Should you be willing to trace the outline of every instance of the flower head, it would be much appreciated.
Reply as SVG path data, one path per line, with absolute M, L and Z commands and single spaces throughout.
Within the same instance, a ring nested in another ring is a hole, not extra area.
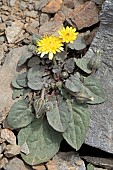
M 68 27 L 64 28 L 64 26 L 62 29 L 58 31 L 58 32 L 60 36 L 58 37 L 62 39 L 62 42 L 70 43 L 74 43 L 72 42 L 77 39 L 78 32 L 76 32 L 76 29 L 71 27 L 66 26 Z
M 56 37 L 52 35 L 50 36 L 46 36 L 42 38 L 42 39 L 37 42 L 38 49 L 37 47 L 36 53 L 37 51 L 39 55 L 41 52 L 41 57 L 40 55 L 41 59 L 45 54 L 48 54 L 49 59 L 52 60 L 53 59 L 53 55 L 57 53 L 55 52 L 59 52 L 63 51 L 63 46 L 62 48 L 63 45 L 60 39 L 58 38 L 60 37 Z

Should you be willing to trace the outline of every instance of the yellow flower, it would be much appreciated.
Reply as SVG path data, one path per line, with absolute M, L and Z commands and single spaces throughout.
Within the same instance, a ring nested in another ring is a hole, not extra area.
M 70 43 L 74 43 L 72 42 L 77 39 L 78 32 L 76 32 L 76 29 L 71 27 L 66 26 L 68 27 L 64 28 L 64 26 L 62 29 L 58 31 L 58 32 L 60 36 L 58 37 L 62 39 L 62 42 Z
M 53 55 L 57 53 L 55 52 L 59 52 L 63 51 L 63 46 L 62 48 L 63 45 L 60 39 L 58 38 L 60 37 L 56 37 L 52 35 L 50 36 L 46 36 L 42 38 L 42 39 L 37 42 L 37 44 L 38 48 L 37 48 L 36 52 L 39 52 L 37 53 L 42 55 L 40 56 L 41 58 L 46 54 L 48 54 L 49 59 L 52 60 L 53 59 Z

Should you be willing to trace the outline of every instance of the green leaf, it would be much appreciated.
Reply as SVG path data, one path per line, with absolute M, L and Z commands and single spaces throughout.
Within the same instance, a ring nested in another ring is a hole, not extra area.
M 18 84 L 17 81 L 16 81 L 18 76 L 17 76 L 15 77 L 14 77 L 11 83 L 11 85 L 15 88 L 20 89 L 24 88 Z
M 89 163 L 87 166 L 87 170 L 94 170 L 94 166 L 93 165 Z
M 33 67 L 29 69 L 28 74 L 28 78 L 27 76 L 28 80 L 28 85 L 31 89 L 36 90 L 41 90 L 45 83 L 46 83 L 47 77 L 43 77 L 44 73 L 45 73 L 45 71 L 44 67 L 39 66 L 41 65 L 35 65 L 37 66 L 33 66 Z
M 25 72 L 19 75 L 18 76 L 16 79 L 17 82 L 19 86 L 26 87 L 27 87 L 27 73 Z
M 14 103 L 9 112 L 7 120 L 8 120 L 8 124 L 14 128 L 16 128 L 14 129 L 24 127 L 26 126 L 33 121 L 34 117 L 34 114 L 33 116 L 31 108 L 29 108 L 28 103 L 24 100 L 20 100 L 18 101 L 15 103 Z
M 21 154 L 22 157 L 26 163 L 32 165 L 36 165 L 45 162 L 49 161 L 55 154 L 59 151 L 60 145 L 62 138 L 61 134 L 52 129 L 49 125 L 45 119 L 35 119 L 33 122 L 26 127 L 20 130 L 19 134 L 18 135 L 18 145 L 22 146 L 22 145 L 26 143 L 28 147 L 29 153 L 30 154 L 26 155 L 22 153 Z
M 70 122 L 72 118 L 72 110 L 71 106 L 69 102 L 64 100 L 60 97 L 59 96 L 57 97 L 53 97 L 51 103 L 52 101 L 53 107 L 50 111 L 47 111 L 47 119 L 49 123 L 56 131 L 63 132 L 67 129 L 69 121 Z
M 22 96 L 23 96 L 23 90 L 25 89 L 15 89 L 13 90 L 12 99 L 14 100 L 19 97 Z
M 70 78 L 67 79 L 65 83 L 66 88 L 73 92 L 79 92 L 81 88 L 82 84 L 82 83 L 77 75 L 75 74 L 76 75 L 71 75 Z
M 74 60 L 76 63 L 76 64 L 80 69 L 89 74 L 92 72 L 91 68 L 89 66 L 89 59 L 82 57 L 84 58 L 78 59 L 74 58 Z
M 32 67 L 39 64 L 40 62 L 40 58 L 37 56 L 35 56 L 31 58 L 28 62 L 28 67 Z
M 64 70 L 65 69 L 69 72 L 67 73 L 72 73 L 74 71 L 75 67 L 74 59 L 72 58 L 71 58 L 67 60 L 64 66 Z
M 27 53 L 23 54 L 20 58 L 18 62 L 18 65 L 19 67 L 23 65 L 26 61 L 32 57 L 33 53 L 29 51 Z
M 88 100 L 86 100 L 86 103 L 93 104 L 99 104 L 104 102 L 105 100 L 105 93 L 103 88 L 99 80 L 94 77 L 90 77 L 92 76 L 85 78 L 83 82 L 81 81 L 80 81 L 79 77 L 75 74 L 76 75 L 71 75 L 71 77 L 66 80 L 65 85 L 68 90 L 70 90 L 71 94 L 72 95 L 76 97 L 76 96 L 78 92 L 82 94 L 83 92 L 83 96 L 87 96 L 88 98 Z
M 99 104 L 104 102 L 105 100 L 105 93 L 103 88 L 99 80 L 94 77 L 87 77 L 84 81 L 84 86 L 83 91 L 88 95 L 94 98 L 93 99 L 93 100 L 88 102 L 88 103 L 93 104 Z
M 72 110 L 73 116 L 72 120 L 69 124 L 68 128 L 67 129 L 63 134 L 64 139 L 68 142 L 69 146 L 70 145 L 77 150 L 79 150 L 84 141 L 84 140 L 86 136 L 86 134 L 89 128 L 90 118 L 90 113 L 88 107 L 88 105 L 81 104 L 75 103 L 74 105 L 73 103 Z
M 68 46 L 70 49 L 80 50 L 84 50 L 82 49 L 86 48 L 86 46 L 85 41 L 83 36 L 78 36 L 78 37 L 73 43 L 69 43 Z

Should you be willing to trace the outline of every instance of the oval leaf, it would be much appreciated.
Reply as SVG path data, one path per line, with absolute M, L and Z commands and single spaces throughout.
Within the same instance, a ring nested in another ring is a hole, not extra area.
M 80 50 L 84 50 L 82 49 L 86 48 L 86 46 L 85 41 L 83 36 L 78 36 L 78 37 L 73 43 L 69 43 L 68 46 L 70 49 Z
M 22 89 L 23 87 L 18 84 L 16 80 L 18 76 L 17 76 L 15 77 L 14 77 L 11 83 L 13 87 L 17 88 L 18 89 Z
M 43 67 L 40 67 L 40 65 L 35 65 L 37 66 L 33 66 L 33 67 L 29 69 L 28 74 L 28 85 L 31 89 L 36 90 L 41 90 L 43 86 L 46 82 L 47 77 L 46 79 L 46 77 L 43 78 L 44 73 L 45 71 Z
M 29 108 L 28 103 L 24 100 L 20 100 L 15 103 L 13 105 L 10 110 L 7 120 L 8 120 L 8 124 L 14 128 L 16 128 L 14 129 L 24 127 L 26 126 L 33 121 L 34 117 L 33 113 L 32 115 L 32 110 Z
M 85 139 L 86 135 L 87 132 L 89 128 L 90 118 L 90 113 L 87 105 L 84 105 L 76 103 L 77 104 L 74 104 L 72 108 L 73 118 L 71 122 L 70 122 L 68 127 L 66 131 L 63 134 L 64 139 L 68 142 L 69 146 L 70 145 L 77 150 L 79 150 Z
M 32 57 L 33 53 L 29 51 L 27 53 L 23 54 L 20 58 L 18 62 L 18 65 L 19 67 L 23 65 L 26 61 Z
M 67 129 L 68 125 L 69 121 L 70 122 L 72 118 L 72 110 L 70 104 L 70 102 L 69 104 L 66 100 L 65 102 L 61 97 L 56 98 L 58 97 L 53 97 L 51 103 L 52 101 L 53 107 L 50 111 L 47 111 L 47 119 L 49 123 L 56 131 L 63 132 Z
M 26 143 L 30 154 L 26 155 L 22 153 L 21 155 L 24 160 L 27 164 L 34 165 L 36 165 L 45 162 L 49 161 L 58 151 L 60 147 L 60 145 L 62 138 L 61 134 L 52 129 L 49 125 L 45 119 L 35 119 L 33 122 L 26 127 L 21 130 L 20 131 L 18 135 L 18 145 L 23 146 L 24 143 Z
M 73 92 L 79 92 L 81 88 L 82 83 L 79 78 L 80 77 L 76 76 L 76 73 L 75 75 L 71 75 L 71 77 L 67 79 L 65 84 L 66 88 Z
M 84 58 L 78 59 L 75 58 L 74 60 L 76 63 L 76 64 L 80 69 L 89 74 L 92 72 L 91 68 L 89 66 L 89 59 L 82 57 Z
M 27 73 L 25 72 L 19 75 L 18 76 L 16 80 L 19 86 L 26 87 L 27 87 Z
M 85 93 L 94 98 L 93 99 L 93 100 L 86 103 L 95 104 L 103 103 L 105 100 L 105 93 L 103 88 L 99 80 L 94 77 L 88 77 L 84 80 L 84 84 L 85 88 L 84 89 Z

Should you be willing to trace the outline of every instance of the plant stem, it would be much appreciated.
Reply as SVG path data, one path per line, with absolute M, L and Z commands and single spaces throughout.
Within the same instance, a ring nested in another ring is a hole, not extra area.
M 68 48 L 67 44 L 66 43 L 65 46 L 65 50 L 67 54 Z
M 41 94 L 41 99 L 44 100 L 45 92 L 45 88 L 43 88 Z
M 58 65 L 57 64 L 55 57 L 53 57 L 53 61 L 54 65 Z

